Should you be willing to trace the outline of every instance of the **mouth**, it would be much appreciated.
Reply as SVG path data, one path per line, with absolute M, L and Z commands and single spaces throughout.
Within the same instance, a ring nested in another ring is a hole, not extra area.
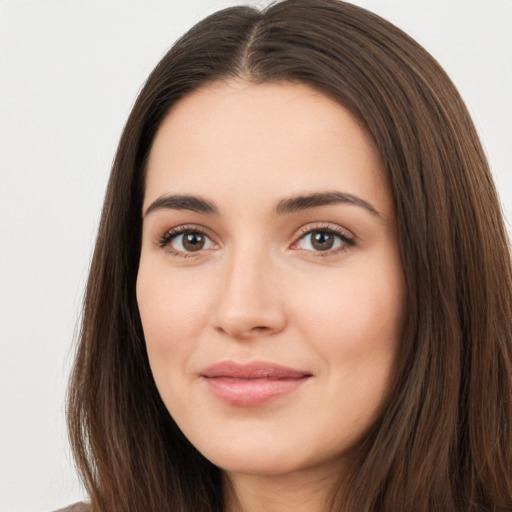
M 244 407 L 261 405 L 293 392 L 302 386 L 312 377 L 311 373 L 267 362 L 254 362 L 247 364 L 240 364 L 230 361 L 226 361 L 211 366 L 202 371 L 200 376 L 213 396 L 230 405 Z

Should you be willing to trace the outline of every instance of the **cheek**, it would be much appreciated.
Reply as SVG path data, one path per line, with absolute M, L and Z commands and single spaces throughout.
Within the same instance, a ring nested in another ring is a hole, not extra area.
M 318 340 L 319 348 L 332 353 L 342 355 L 343 349 L 353 351 L 354 355 L 371 350 L 380 349 L 385 350 L 394 349 L 397 342 L 401 337 L 405 294 L 401 273 L 390 271 L 388 266 L 385 271 L 372 273 L 368 271 L 347 272 L 340 276 L 333 275 L 328 281 L 317 283 L 313 292 L 304 297 L 297 310 L 302 312 L 303 324 L 310 333 L 309 338 Z
M 326 437 L 330 435 L 333 443 L 340 441 L 346 444 L 356 442 L 360 435 L 370 427 L 384 404 L 390 388 L 396 354 L 401 340 L 406 292 L 401 271 L 396 272 L 390 266 L 374 272 L 368 272 L 368 265 L 365 272 L 345 272 L 342 278 L 329 280 L 323 287 L 323 294 L 318 289 L 314 300 L 304 301 L 301 308 L 305 335 L 323 362 L 321 376 L 326 391 L 317 404 L 320 411 L 324 411 L 321 418 Z M 348 437 L 340 437 L 338 431 L 341 424 L 346 426 L 344 432 Z
M 153 264 L 146 264 L 142 257 L 138 275 L 136 291 L 139 310 L 144 330 L 148 341 L 164 336 L 170 339 L 170 332 L 175 337 L 179 338 L 187 333 L 191 329 L 196 329 L 204 323 L 204 301 L 208 293 L 207 286 L 199 286 L 200 279 L 191 279 L 188 273 L 172 273 L 157 261 Z
M 390 388 L 396 355 L 402 336 L 406 292 L 401 267 L 391 264 L 384 258 L 378 258 L 372 265 L 370 260 L 358 260 L 352 269 L 323 282 L 323 293 L 318 287 L 313 295 L 316 300 L 304 301 L 303 306 L 304 329 L 308 338 L 323 362 L 326 394 L 320 408 L 329 412 L 330 416 L 322 421 L 331 426 L 334 438 L 340 421 L 352 426 L 346 430 L 352 434 L 352 442 L 371 425 L 384 403 Z
M 188 359 L 193 352 L 200 334 L 207 324 L 207 317 L 204 305 L 207 294 L 207 290 L 204 286 L 200 286 L 185 275 L 181 276 L 175 274 L 171 276 L 165 268 L 158 268 L 158 262 L 151 265 L 145 265 L 142 258 L 137 281 L 137 300 L 143 328 L 151 368 L 158 387 L 171 377 L 181 375 Z

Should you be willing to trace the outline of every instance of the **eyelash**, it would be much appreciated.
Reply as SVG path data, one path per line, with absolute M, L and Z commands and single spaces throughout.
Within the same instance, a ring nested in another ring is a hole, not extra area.
M 303 228 L 302 227 L 296 240 L 292 245 L 292 249 L 295 246 L 308 235 L 316 232 L 319 233 L 326 233 L 339 238 L 342 244 L 340 247 L 323 251 L 315 251 L 305 250 L 308 252 L 313 253 L 315 257 L 329 257 L 347 251 L 356 244 L 355 237 L 351 236 L 347 231 L 338 226 L 334 226 L 324 224 L 315 226 L 308 225 Z M 294 250 L 301 250 L 298 248 Z
M 325 233 L 338 237 L 342 244 L 340 247 L 323 251 L 319 251 L 303 250 L 315 254 L 315 257 L 328 257 L 348 250 L 356 244 L 355 237 L 349 235 L 347 231 L 343 230 L 341 227 L 322 224 L 317 226 L 307 225 L 301 229 L 298 236 L 291 246 L 292 250 L 300 250 L 302 249 L 294 247 L 308 235 L 316 232 Z M 157 240 L 156 244 L 160 249 L 164 249 L 170 254 L 175 257 L 188 258 L 196 256 L 204 250 L 195 252 L 179 251 L 172 248 L 171 243 L 179 235 L 190 233 L 198 233 L 211 240 L 211 238 L 203 227 L 198 225 L 182 225 L 171 229 L 165 233 Z
M 190 233 L 198 233 L 211 240 L 211 238 L 203 227 L 196 225 L 182 225 L 171 229 L 165 233 L 158 239 L 157 244 L 161 249 L 164 249 L 173 256 L 185 258 L 194 257 L 198 254 L 194 252 L 178 251 L 172 248 L 171 243 L 179 235 Z M 198 253 L 203 251 L 197 251 Z

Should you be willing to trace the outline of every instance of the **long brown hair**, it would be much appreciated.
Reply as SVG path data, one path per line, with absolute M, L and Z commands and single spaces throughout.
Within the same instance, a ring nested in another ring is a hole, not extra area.
M 158 64 L 140 93 L 123 132 L 109 182 L 87 288 L 79 346 L 69 391 L 68 414 L 71 439 L 76 461 L 95 512 L 211 512 L 224 510 L 220 470 L 205 459 L 182 435 L 160 399 L 150 371 L 135 295 L 135 288 L 141 240 L 141 209 L 144 190 L 144 166 L 156 131 L 171 107 L 189 92 L 214 81 L 236 76 L 255 83 L 282 81 L 302 82 L 335 99 L 360 120 L 374 139 L 387 172 L 395 202 L 401 255 L 408 289 L 407 319 L 392 394 L 381 416 L 364 440 L 361 457 L 344 483 L 343 510 L 362 512 L 492 511 L 512 508 L 512 277 L 510 251 L 495 188 L 475 128 L 455 87 L 434 59 L 402 31 L 368 11 L 336 0 L 285 0 L 260 11 L 250 7 L 231 7 L 208 17 L 183 36 Z

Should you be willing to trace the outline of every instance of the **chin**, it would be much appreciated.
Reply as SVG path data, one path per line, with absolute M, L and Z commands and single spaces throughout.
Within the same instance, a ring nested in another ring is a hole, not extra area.
M 325 447 L 314 447 L 311 442 L 303 441 L 286 443 L 285 439 L 262 439 L 258 435 L 254 435 L 251 440 L 238 440 L 231 439 L 224 443 L 218 442 L 213 446 L 199 446 L 201 453 L 214 464 L 227 473 L 264 476 L 276 476 L 290 475 L 296 472 L 303 471 L 323 465 L 337 471 L 340 466 L 340 457 L 332 457 L 331 453 L 326 453 Z
M 226 472 L 266 475 L 276 475 L 293 471 L 301 465 L 301 459 L 308 458 L 306 454 L 298 454 L 296 446 L 294 450 L 286 446 L 281 440 L 264 438 L 267 436 L 256 434 L 252 436 L 241 436 L 237 439 L 228 435 L 226 439 L 212 438 L 215 443 L 194 443 L 196 447 L 204 457 Z
M 276 456 L 265 456 L 260 453 L 259 456 L 243 456 L 231 454 L 226 457 L 222 456 L 211 460 L 214 464 L 227 473 L 236 474 L 256 475 L 261 476 L 279 476 L 293 473 L 298 470 L 305 469 L 299 461 L 292 461 L 287 458 Z

